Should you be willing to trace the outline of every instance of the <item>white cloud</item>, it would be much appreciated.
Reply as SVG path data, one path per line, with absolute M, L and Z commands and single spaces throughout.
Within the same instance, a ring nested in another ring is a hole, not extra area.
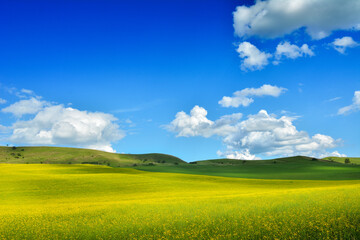
M 333 41 L 332 45 L 335 50 L 342 54 L 345 54 L 346 49 L 349 48 L 353 48 L 359 46 L 359 43 L 355 42 L 352 38 L 353 37 L 346 36 L 341 38 L 337 38 Z
M 299 155 L 318 156 L 326 152 L 326 150 L 336 147 L 341 140 L 334 140 L 332 137 L 320 134 L 316 134 L 311 137 L 305 131 L 298 131 L 293 124 L 294 118 L 283 116 L 279 118 L 269 114 L 264 110 L 259 111 L 257 114 L 248 116 L 246 120 L 240 121 L 241 114 L 226 115 L 215 121 L 211 121 L 206 117 L 207 112 L 203 107 L 195 106 L 189 115 L 184 112 L 179 112 L 171 123 L 165 127 L 169 130 L 176 133 L 178 137 L 204 136 L 202 137 L 220 136 L 223 142 L 226 146 L 226 152 L 217 152 L 223 156 L 228 156 L 232 158 L 255 159 L 258 154 L 269 156 L 276 156 L 281 155 L 285 156 L 292 155 Z
M 360 30 L 360 1 L 356 0 L 348 0 L 344 1 L 334 0 L 271 0 L 263 1 L 257 0 L 255 4 L 249 7 L 245 6 L 238 6 L 233 14 L 235 34 L 241 37 L 259 36 L 265 38 L 274 38 L 283 36 L 301 28 L 305 28 L 306 32 L 314 39 L 321 39 L 326 37 L 336 30 Z
M 115 152 L 111 145 L 112 142 L 119 140 L 125 136 L 124 132 L 120 130 L 118 124 L 114 121 L 118 120 L 113 115 L 100 112 L 91 112 L 78 110 L 70 107 L 64 107 L 64 105 L 55 104 L 42 100 L 40 96 L 36 96 L 33 91 L 25 89 L 16 92 L 28 95 L 29 99 L 24 99 L 14 103 L 7 107 L 2 109 L 2 112 L 10 113 L 19 118 L 26 114 L 33 115 L 25 120 L 19 119 L 10 126 L 7 127 L 0 125 L 0 131 L 6 132 L 6 141 L 16 144 L 45 145 L 57 145 L 83 147 L 111 152 Z M 36 97 L 30 97 L 31 95 Z
M 326 100 L 326 102 L 333 102 L 341 99 L 341 97 L 336 97 Z
M 198 136 L 209 137 L 213 135 L 218 135 L 222 136 L 234 131 L 232 124 L 238 122 L 242 115 L 243 114 L 238 113 L 230 115 L 226 115 L 215 121 L 207 120 L 207 112 L 203 107 L 196 106 L 190 111 L 190 115 L 189 115 L 182 111 L 177 113 L 175 118 L 169 125 L 164 126 L 168 130 L 177 133 L 177 137 L 189 137 Z
M 20 92 L 23 93 L 30 95 L 35 95 L 34 91 L 27 89 L 21 89 Z
M 37 96 L 34 91 L 28 89 L 24 89 L 24 88 L 20 90 L 15 89 L 17 88 L 12 88 L 11 94 L 15 94 L 18 97 L 23 99 L 26 98 L 35 97 L 35 98 L 39 99 L 42 97 Z
M 296 45 L 290 43 L 286 41 L 282 43 L 280 43 L 278 44 L 276 49 L 275 56 L 278 60 L 284 57 L 292 59 L 297 59 L 295 58 L 306 56 L 310 56 L 310 57 L 315 55 L 311 49 L 309 48 L 307 44 L 304 44 L 300 47 Z
M 338 110 L 338 115 L 343 115 L 348 114 L 352 112 L 359 111 L 360 109 L 360 91 L 356 91 L 354 92 L 353 103 L 351 105 L 343 107 Z
M 288 89 L 280 87 L 265 84 L 259 88 L 246 88 L 239 91 L 234 92 L 232 97 L 225 96 L 218 102 L 221 106 L 226 107 L 239 107 L 240 105 L 246 107 L 250 105 L 254 100 L 254 99 L 250 97 L 258 97 L 267 96 L 278 97 Z
M 8 101 L 7 100 L 0 98 L 0 104 L 4 104 Z
M 330 153 L 330 156 L 341 157 L 347 157 L 347 155 L 346 154 L 342 154 L 337 151 L 333 151 L 335 152 Z
M 250 153 L 248 149 L 244 149 L 246 150 L 239 151 L 235 151 L 231 152 L 231 151 L 227 153 L 226 152 L 224 153 L 220 151 L 217 152 L 218 155 L 222 157 L 225 157 L 229 159 L 247 160 L 261 160 L 261 158 L 257 157 L 254 155 Z
M 332 151 L 334 152 L 326 152 L 319 155 L 318 158 L 333 157 L 347 157 L 347 155 L 346 154 L 342 154 L 337 151 Z
M 243 60 L 241 65 L 241 69 L 244 71 L 251 70 L 249 71 L 259 70 L 263 68 L 264 66 L 268 65 L 268 59 L 272 57 L 272 55 L 268 53 L 260 51 L 257 47 L 253 45 L 249 42 L 244 42 L 240 43 L 236 51 L 239 53 L 240 58 L 244 59 Z
M 2 112 L 9 113 L 11 113 L 18 117 L 21 117 L 22 115 L 29 114 L 35 114 L 40 111 L 43 107 L 49 105 L 49 103 L 45 101 L 40 100 L 36 98 L 32 97 L 32 98 L 24 100 L 19 101 L 7 107 L 2 109 Z
M 262 70 L 265 66 L 269 64 L 269 60 L 274 57 L 276 58 L 273 62 L 274 65 L 278 65 L 283 57 L 284 58 L 296 59 L 296 58 L 308 56 L 311 57 L 315 55 L 313 51 L 309 47 L 307 44 L 304 44 L 300 47 L 285 41 L 277 45 L 276 50 L 274 54 L 267 53 L 260 50 L 255 46 L 249 42 L 244 42 L 240 43 L 236 51 L 239 53 L 239 57 L 242 58 L 241 69 L 244 71 L 251 70 L 249 71 Z
M 17 121 L 12 126 L 12 133 L 9 140 L 13 143 L 40 145 L 58 145 L 75 146 L 114 152 L 111 146 L 111 142 L 116 141 L 124 137 L 124 133 L 120 130 L 118 125 L 114 121 L 118 120 L 112 115 L 99 112 L 92 112 L 82 111 L 68 107 L 66 108 L 62 105 L 60 105 L 43 107 L 32 119 L 24 121 Z

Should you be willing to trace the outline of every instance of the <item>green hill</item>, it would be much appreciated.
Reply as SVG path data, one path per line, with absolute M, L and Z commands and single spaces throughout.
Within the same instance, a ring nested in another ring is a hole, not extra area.
M 336 162 L 343 163 L 345 163 L 345 159 L 349 159 L 351 165 L 352 164 L 360 164 L 360 158 L 352 157 L 327 157 L 325 158 L 324 159 L 324 160 Z
M 93 164 L 106 165 L 114 167 L 128 167 L 138 165 L 157 165 L 155 164 L 168 165 L 181 164 L 186 162 L 178 158 L 170 155 L 162 154 L 119 154 L 87 149 L 56 147 L 0 147 L 0 163 L 33 163 L 56 164 Z
M 270 160 L 249 160 L 219 159 L 199 161 L 176 166 L 138 166 L 137 169 L 142 170 L 156 172 L 164 172 L 181 173 L 205 175 L 244 178 L 267 179 L 283 179 L 306 180 L 343 180 L 360 179 L 360 166 L 351 164 L 341 164 L 341 163 L 301 156 L 296 156 L 294 157 L 281 158 Z
M 205 165 L 240 165 L 244 164 L 259 165 L 267 165 L 277 163 L 297 163 L 301 162 L 305 163 L 309 163 L 309 161 L 321 161 L 321 159 L 317 159 L 304 156 L 295 156 L 293 157 L 277 158 L 269 160 L 248 160 L 228 159 L 217 159 L 203 160 L 192 162 L 190 163 L 192 164 Z
M 87 149 L 56 147 L 0 147 L 0 163 L 21 163 L 30 164 L 34 163 L 53 164 L 86 164 L 105 165 L 113 167 L 129 167 L 144 171 L 157 172 L 180 173 L 229 177 L 244 178 L 267 179 L 284 179 L 317 180 L 343 180 L 360 179 L 360 165 L 353 164 L 360 158 L 350 158 L 351 164 L 344 164 L 343 158 L 334 158 L 318 159 L 302 156 L 280 158 L 269 160 L 248 160 L 220 159 L 206 160 L 187 163 L 180 159 L 171 155 L 159 154 L 119 154 Z

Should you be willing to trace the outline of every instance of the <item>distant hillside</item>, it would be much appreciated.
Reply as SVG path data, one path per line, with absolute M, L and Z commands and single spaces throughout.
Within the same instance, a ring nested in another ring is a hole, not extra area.
M 0 163 L 21 163 L 68 164 L 95 164 L 106 165 L 114 167 L 125 167 L 141 165 L 155 165 L 159 164 L 166 165 L 184 164 L 184 161 L 176 157 L 169 155 L 152 153 L 154 154 L 122 154 L 112 153 L 95 150 L 74 148 L 56 147 L 0 147 Z
M 176 166 L 163 166 L 159 165 L 155 166 L 137 166 L 136 169 L 154 172 L 163 172 L 182 173 L 204 175 L 241 178 L 272 179 L 283 179 L 306 180 L 351 180 L 360 179 L 360 165 L 339 163 L 334 161 L 324 160 L 301 156 L 296 156 L 294 157 L 280 158 L 269 160 L 249 160 L 219 159 L 199 161 L 188 164 L 183 164 Z
M 324 160 L 337 162 L 341 163 L 345 163 L 345 159 L 349 159 L 351 165 L 352 164 L 359 164 L 360 166 L 360 158 L 352 157 L 327 157 L 322 159 L 324 159 Z
M 293 157 L 277 158 L 269 160 L 248 160 L 228 159 L 217 159 L 203 160 L 192 162 L 190 163 L 192 164 L 205 165 L 240 165 L 244 164 L 259 165 L 265 165 L 277 163 L 297 163 L 301 162 L 303 163 L 307 163 L 310 161 L 321 161 L 321 159 L 317 159 L 304 156 L 295 156 Z
M 343 180 L 360 179 L 360 166 L 354 163 L 359 163 L 359 158 L 350 158 L 350 164 L 344 164 L 344 158 L 337 158 L 333 157 L 322 159 L 318 159 L 302 156 L 280 158 L 269 160 L 247 160 L 221 159 L 205 160 L 188 163 L 174 156 L 163 154 L 119 154 L 87 149 L 56 147 L 0 147 L 0 163 L 22 163 L 29 164 L 33 163 L 52 164 L 88 164 L 105 165 L 113 167 L 129 167 L 144 171 L 194 174 L 246 178 L 271 179 Z

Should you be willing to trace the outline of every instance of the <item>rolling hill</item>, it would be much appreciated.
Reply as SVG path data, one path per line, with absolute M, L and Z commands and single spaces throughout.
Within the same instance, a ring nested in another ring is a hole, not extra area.
M 171 166 L 137 166 L 136 168 L 140 170 L 156 172 L 164 172 L 181 173 L 205 175 L 242 178 L 267 179 L 282 179 L 305 180 L 343 180 L 360 179 L 360 166 L 352 164 L 345 164 L 326 160 L 318 159 L 302 156 L 294 156 L 296 157 L 279 158 L 271 160 L 249 160 L 219 159 L 199 161 L 193 162 L 189 164 L 183 164 L 175 167 Z
M 144 171 L 156 172 L 180 173 L 241 178 L 266 179 L 319 180 L 345 180 L 360 179 L 360 166 L 353 163 L 356 162 L 356 158 L 351 158 L 351 164 L 344 164 L 344 160 L 340 158 L 322 159 L 317 159 L 304 156 L 299 156 L 273 159 L 271 160 L 249 160 L 219 159 L 205 160 L 188 163 L 174 156 L 163 154 L 119 154 L 87 149 L 56 147 L 0 147 L 0 163 L 19 163 L 32 164 L 36 163 L 51 164 L 85 164 L 106 165 L 112 167 L 133 168 Z
M 341 163 L 345 163 L 345 159 L 349 159 L 350 163 L 353 164 L 360 164 L 360 158 L 352 157 L 327 157 L 323 159 L 325 160 L 332 161 Z
M 182 164 L 186 162 L 176 157 L 169 155 L 152 153 L 154 154 L 122 154 L 112 153 L 95 150 L 74 148 L 56 147 L 0 147 L 0 163 L 33 163 L 56 164 L 89 164 L 106 165 L 114 167 L 127 167 L 139 165 L 147 165 L 160 164 L 167 165 Z

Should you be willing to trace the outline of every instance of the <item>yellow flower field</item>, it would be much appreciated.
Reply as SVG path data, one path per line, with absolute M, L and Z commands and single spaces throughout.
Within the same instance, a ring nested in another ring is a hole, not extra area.
M 185 174 L 144 172 L 132 169 L 111 168 L 103 166 L 81 165 L 17 164 L 0 164 L 0 239 L 360 239 L 360 180 L 335 181 L 301 180 L 267 180 L 232 178 Z

